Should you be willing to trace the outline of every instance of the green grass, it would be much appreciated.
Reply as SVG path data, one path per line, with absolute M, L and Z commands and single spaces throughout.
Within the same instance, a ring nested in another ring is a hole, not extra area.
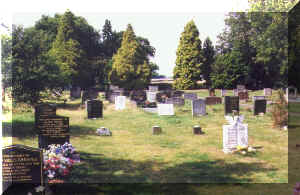
M 115 111 L 114 106 L 105 102 L 104 118 L 96 120 L 86 120 L 86 111 L 79 107 L 80 100 L 74 100 L 64 106 L 60 104 L 56 114 L 70 117 L 71 142 L 80 153 L 82 162 L 74 167 L 68 182 L 75 183 L 90 183 L 77 189 L 78 193 L 84 194 L 84 190 L 89 185 L 88 190 L 100 194 L 137 194 L 174 194 L 225 194 L 240 194 L 241 189 L 245 195 L 256 193 L 254 194 L 291 194 L 293 185 L 297 180 L 297 172 L 292 173 L 294 180 L 287 184 L 280 184 L 265 190 L 264 185 L 255 184 L 233 185 L 208 185 L 204 183 L 288 183 L 288 144 L 294 143 L 288 140 L 287 132 L 272 127 L 271 115 L 267 114 L 261 117 L 255 116 L 250 111 L 252 103 L 241 103 L 241 113 L 245 115 L 245 122 L 249 127 L 249 145 L 254 146 L 262 146 L 258 153 L 252 156 L 227 155 L 222 152 L 222 125 L 226 123 L 224 116 L 224 105 L 207 106 L 208 115 L 197 118 L 192 118 L 190 101 L 186 101 L 185 107 L 176 107 L 174 116 L 168 116 L 160 117 L 155 114 L 147 113 L 137 108 L 126 109 L 122 111 Z M 13 114 L 14 143 L 37 147 L 38 143 L 34 127 L 33 113 L 23 113 L 21 114 Z M 113 133 L 113 137 L 100 137 L 95 135 L 96 129 L 102 126 L 109 128 Z M 292 125 L 292 132 L 299 137 L 297 129 L 300 125 L 296 117 L 290 117 L 290 125 Z M 200 125 L 205 133 L 204 135 L 192 135 L 192 129 L 193 125 Z M 151 127 L 155 125 L 161 126 L 163 133 L 159 135 L 152 135 Z M 157 183 L 202 183 L 198 185 L 171 185 Z M 203 97 L 208 95 L 208 90 L 197 90 L 198 96 Z M 130 184 L 103 184 L 95 185 L 91 183 L 128 183 Z M 262 95 L 262 90 L 249 95 Z M 296 159 L 300 157 L 297 153 L 294 164 L 296 168 Z M 142 183 L 138 185 L 131 185 L 130 183 Z M 220 95 L 219 89 L 216 95 Z M 300 106 L 294 105 L 300 110 Z M 11 124 L 9 120 L 6 124 Z

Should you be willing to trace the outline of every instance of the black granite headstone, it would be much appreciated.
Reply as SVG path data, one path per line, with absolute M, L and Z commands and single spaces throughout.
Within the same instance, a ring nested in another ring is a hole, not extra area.
M 262 99 L 258 100 L 255 100 L 254 103 L 254 110 L 253 108 L 254 112 L 254 115 L 259 115 L 257 114 L 263 113 L 265 114 L 266 113 L 266 109 L 267 101 L 265 98 L 264 100 Z
M 237 96 L 225 96 L 224 99 L 224 103 L 225 101 L 224 105 L 225 115 L 230 114 L 228 113 L 232 113 L 233 110 L 235 110 L 239 112 L 239 97 Z
M 103 116 L 103 102 L 98 100 L 90 100 L 86 102 L 87 106 L 87 109 L 88 119 L 93 118 L 102 118 Z
M 43 160 L 43 154 L 41 149 L 38 149 L 20 145 L 13 145 L 2 148 L 2 152 L 2 179 L 3 194 L 18 194 L 21 192 L 25 192 L 24 194 L 29 191 L 39 186 L 44 186 Z M 44 194 L 44 191 L 38 194 Z
M 69 117 L 57 116 L 48 116 L 50 117 L 40 119 L 37 123 L 36 129 L 37 129 L 39 137 L 39 148 L 46 148 L 49 146 L 47 145 L 56 144 L 61 144 L 61 145 L 68 141 L 68 144 L 70 139 L 69 124 Z

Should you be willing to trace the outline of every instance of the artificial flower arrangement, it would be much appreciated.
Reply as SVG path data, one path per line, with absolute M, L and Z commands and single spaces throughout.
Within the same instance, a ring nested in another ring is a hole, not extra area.
M 80 158 L 78 153 L 76 152 L 74 147 L 69 143 L 66 143 L 62 145 L 57 144 L 59 145 L 53 144 L 48 146 L 48 150 L 47 150 L 43 152 L 44 156 L 44 167 L 45 175 L 46 175 L 49 182 L 50 183 L 63 183 L 64 178 L 69 175 L 71 169 L 74 163 L 76 163 L 80 162 Z
M 236 153 L 244 155 L 251 154 L 255 154 L 257 150 L 254 148 L 250 146 L 237 146 L 236 150 L 233 152 Z

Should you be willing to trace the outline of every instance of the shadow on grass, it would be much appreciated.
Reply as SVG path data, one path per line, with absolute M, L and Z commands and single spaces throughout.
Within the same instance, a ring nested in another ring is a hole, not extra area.
M 120 159 L 110 159 L 102 156 L 81 152 L 80 154 L 82 162 L 74 167 L 72 174 L 68 182 L 75 183 L 248 183 L 253 181 L 249 176 L 253 173 L 276 171 L 274 168 L 265 168 L 263 163 L 243 163 L 245 162 L 229 163 L 220 159 L 214 160 L 196 161 L 179 164 L 175 166 L 166 168 L 166 163 L 154 161 L 136 161 Z

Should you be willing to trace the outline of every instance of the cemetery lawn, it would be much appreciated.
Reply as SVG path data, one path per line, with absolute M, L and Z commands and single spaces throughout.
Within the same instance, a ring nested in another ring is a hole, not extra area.
M 82 162 L 74 166 L 68 182 L 75 183 L 176 183 L 288 183 L 288 133 L 282 130 L 272 127 L 270 112 L 263 116 L 253 116 L 252 107 L 252 102 L 245 103 L 240 102 L 241 113 L 245 115 L 245 121 L 248 125 L 249 146 L 260 147 L 255 155 L 245 156 L 234 154 L 224 154 L 222 150 L 222 125 L 226 123 L 224 116 L 224 105 L 207 106 L 207 116 L 192 119 L 190 102 L 186 101 L 185 107 L 176 107 L 174 116 L 159 116 L 155 114 L 145 112 L 141 109 L 130 106 L 128 102 L 124 111 L 114 111 L 114 105 L 104 102 L 104 118 L 95 120 L 86 119 L 86 111 L 80 108 L 80 100 L 70 101 L 65 105 L 58 102 L 57 115 L 70 117 L 70 128 L 71 136 L 70 141 L 80 154 Z M 38 141 L 34 127 L 34 112 L 25 113 L 14 113 L 12 119 L 6 114 L 4 120 L 4 140 L 10 138 L 6 132 L 13 120 L 13 144 L 21 144 L 38 148 Z M 269 194 L 276 189 L 277 194 L 286 194 L 287 190 L 291 194 L 294 183 L 289 183 L 268 190 Z M 102 137 L 95 135 L 96 129 L 103 126 L 111 129 L 113 137 Z M 190 185 L 187 192 L 196 192 L 202 190 L 208 194 L 211 188 L 206 184 L 201 186 L 197 185 Z M 246 192 L 261 189 L 249 184 L 234 187 Z M 205 133 L 204 135 L 192 135 L 192 129 L 193 125 L 200 125 Z M 292 131 L 296 134 L 296 129 L 300 127 L 300 121 L 291 115 Z M 161 126 L 163 133 L 159 135 L 152 135 L 152 128 L 155 124 Z M 224 192 L 225 186 L 213 185 L 214 192 Z M 199 90 L 198 96 L 207 97 L 207 90 L 203 91 Z M 249 95 L 261 95 L 263 91 L 257 91 Z M 163 184 L 155 184 L 153 190 L 156 186 L 162 190 Z M 294 144 L 298 141 L 291 138 L 289 144 Z M 100 189 L 116 190 L 109 186 Z M 181 189 L 180 184 L 172 190 Z M 264 191 L 264 184 L 260 188 Z M 221 93 L 217 91 L 217 96 Z M 165 185 L 167 190 L 169 185 Z

